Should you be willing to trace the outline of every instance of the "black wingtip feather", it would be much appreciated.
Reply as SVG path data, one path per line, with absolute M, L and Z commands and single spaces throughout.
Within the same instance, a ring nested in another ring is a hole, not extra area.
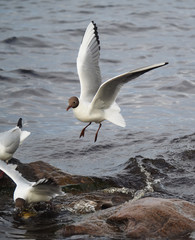
M 22 128 L 22 118 L 19 118 L 17 125 L 19 128 Z
M 93 20 L 92 23 L 94 26 L 94 31 L 97 42 L 99 46 L 99 51 L 100 49 L 100 42 L 98 32 L 98 28 L 95 22 Z
M 58 186 L 58 185 L 53 179 L 49 178 L 44 178 L 40 179 L 36 182 L 34 186 L 37 185 L 35 186 L 42 185 L 49 185 Z

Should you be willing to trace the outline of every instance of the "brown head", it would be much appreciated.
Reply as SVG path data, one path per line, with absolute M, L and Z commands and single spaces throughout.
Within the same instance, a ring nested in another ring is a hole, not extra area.
M 70 100 L 68 102 L 69 104 L 66 110 L 68 111 L 70 108 L 76 108 L 79 104 L 79 99 L 76 97 L 74 96 L 68 99 Z
M 26 203 L 26 201 L 25 200 L 21 198 L 17 198 L 15 201 L 15 207 L 21 209 L 23 209 L 25 207 Z

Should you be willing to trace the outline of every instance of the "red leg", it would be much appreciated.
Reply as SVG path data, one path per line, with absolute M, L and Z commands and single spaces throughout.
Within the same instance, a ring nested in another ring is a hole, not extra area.
M 99 127 L 96 133 L 94 142 L 96 142 L 98 134 L 99 131 L 102 125 L 103 124 L 99 123 Z
M 83 136 L 84 137 L 85 130 L 90 124 L 91 126 L 91 121 L 87 126 L 83 128 L 80 134 L 80 138 L 81 137 Z

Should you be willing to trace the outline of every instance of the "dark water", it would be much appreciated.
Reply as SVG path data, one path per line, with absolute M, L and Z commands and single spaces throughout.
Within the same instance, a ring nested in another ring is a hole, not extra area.
M 25 128 L 33 133 L 18 150 L 14 156 L 26 163 L 41 160 L 46 161 L 68 173 L 92 176 L 126 176 L 125 169 L 129 169 L 129 164 L 140 169 L 130 172 L 130 179 L 126 178 L 120 185 L 120 177 L 117 184 L 121 187 L 129 187 L 127 183 L 131 181 L 133 189 L 143 196 L 149 194 L 162 197 L 176 197 L 194 202 L 195 188 L 195 179 L 194 175 L 195 165 L 195 64 L 194 56 L 195 52 L 195 30 L 194 26 L 195 18 L 195 4 L 194 0 L 184 1 L 160 1 L 146 0 L 130 1 L 126 0 L 118 1 L 54 1 L 50 0 L 40 1 L 29 1 L 12 0 L 8 1 L 0 1 L 0 112 L 0 131 L 4 131 L 14 126 L 20 116 L 24 119 Z M 123 87 L 117 100 L 127 124 L 125 129 L 104 121 L 97 143 L 93 143 L 94 135 L 97 128 L 96 123 L 87 129 L 85 138 L 79 140 L 79 135 L 84 124 L 77 121 L 71 112 L 66 112 L 67 101 L 70 96 L 79 94 L 80 90 L 76 68 L 76 59 L 81 41 L 86 27 L 91 20 L 95 21 L 98 26 L 101 44 L 101 58 L 100 63 L 103 80 L 132 69 L 168 60 L 169 65 L 146 74 Z M 11 196 L 4 196 L 0 202 L 0 235 L 2 239 L 45 239 L 45 232 L 40 230 L 36 224 L 19 224 L 12 219 L 13 204 Z M 49 223 L 41 220 L 43 229 L 50 227 L 49 239 L 60 239 L 55 233 L 61 222 L 66 223 L 78 219 L 74 216 L 62 214 L 55 218 L 50 218 Z M 147 178 L 141 177 L 135 180 L 141 171 Z M 142 187 L 141 181 L 145 182 Z

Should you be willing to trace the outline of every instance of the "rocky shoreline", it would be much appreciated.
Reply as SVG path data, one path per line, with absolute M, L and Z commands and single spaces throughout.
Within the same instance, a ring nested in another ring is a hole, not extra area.
M 119 176 L 117 182 L 115 177 L 108 177 L 100 178 L 96 177 L 80 176 L 68 174 L 46 163 L 41 161 L 24 164 L 16 159 L 12 159 L 12 162 L 18 164 L 18 169 L 28 180 L 33 181 L 42 178 L 53 178 L 58 184 L 62 186 L 67 195 L 56 204 L 56 210 L 65 209 L 73 214 L 80 214 L 80 220 L 64 226 L 57 232 L 62 236 L 67 238 L 75 235 L 99 237 L 104 237 L 107 239 L 171 239 L 193 240 L 192 234 L 195 230 L 195 204 L 179 199 L 166 199 L 149 196 L 139 199 L 135 197 L 135 193 L 130 183 L 126 184 L 122 183 L 123 178 Z M 13 182 L 5 175 L 1 180 L 1 190 L 7 188 L 14 188 Z M 140 188 L 145 187 L 143 180 Z

